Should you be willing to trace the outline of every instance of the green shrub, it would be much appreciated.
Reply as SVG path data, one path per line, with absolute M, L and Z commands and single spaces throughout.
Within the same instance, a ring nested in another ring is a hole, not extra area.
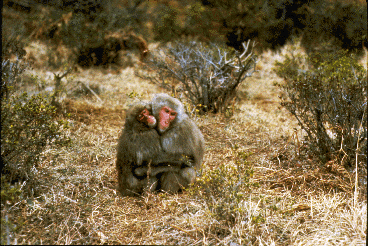
M 10 215 L 9 210 L 13 205 L 17 203 L 23 198 L 22 193 L 22 188 L 20 183 L 12 184 L 12 185 L 7 182 L 6 178 L 2 174 L 1 179 L 1 222 L 0 241 L 1 245 L 6 245 L 4 244 L 10 245 L 14 241 L 14 237 L 11 236 L 15 233 L 18 232 L 23 225 L 23 217 L 18 215 L 17 219 Z
M 309 56 L 286 56 L 285 61 L 276 63 L 276 73 L 285 79 L 285 84 L 280 85 L 284 92 L 282 105 L 296 118 L 302 128 L 306 133 L 306 140 L 309 145 L 310 153 L 316 156 L 323 162 L 333 159 L 337 159 L 343 162 L 345 166 L 350 166 L 354 163 L 357 155 L 360 164 L 364 167 L 367 160 L 367 71 L 363 66 L 359 65 L 352 55 L 348 55 L 347 52 L 340 51 L 335 53 L 314 53 Z
M 1 152 L 1 156 L 4 164 L 3 171 L 9 176 L 10 181 L 21 180 L 28 180 L 33 178 L 34 170 L 37 166 L 40 157 L 42 153 L 48 145 L 61 146 L 68 142 L 68 138 L 61 131 L 67 127 L 67 122 L 60 120 L 56 120 L 57 115 L 55 107 L 51 106 L 50 98 L 43 95 L 34 95 L 30 97 L 26 92 L 19 96 L 12 96 L 9 100 L 1 102 L 2 117 L 1 118 L 1 143 L 2 147 Z
M 182 40 L 198 40 L 209 43 L 210 42 L 224 42 L 224 29 L 222 20 L 218 18 L 219 15 L 216 10 L 203 6 L 201 2 L 195 0 L 193 1 L 172 1 L 169 3 L 159 3 L 153 7 L 152 15 L 153 25 L 154 39 L 164 43 L 166 42 Z
M 155 40 L 159 40 L 165 42 L 167 42 L 171 40 L 174 40 L 181 36 L 182 30 L 178 17 L 179 9 L 173 7 L 169 5 L 158 5 L 155 10 L 158 15 L 155 21 L 153 30 L 155 35 Z
M 244 214 L 241 203 L 246 195 L 254 187 L 258 186 L 258 183 L 253 183 L 249 180 L 253 175 L 253 171 L 252 166 L 248 163 L 247 159 L 250 154 L 241 151 L 237 151 L 235 165 L 223 164 L 212 170 L 205 172 L 197 181 L 193 187 L 191 187 L 190 191 L 193 196 L 202 198 L 205 202 L 211 213 L 215 218 L 216 220 L 225 222 L 232 225 Z
M 348 49 L 351 51 L 363 51 L 363 46 L 367 47 L 367 5 L 360 4 L 356 1 L 316 1 L 310 4 L 311 12 L 304 21 L 305 25 L 302 40 L 302 45 L 310 52 L 317 50 L 315 49 L 327 48 L 320 45 L 322 43 L 329 43 L 329 48 L 339 48 Z
M 43 18 L 44 20 L 51 19 L 55 24 L 46 29 L 46 36 L 57 43 L 61 41 L 64 44 L 71 48 L 81 49 L 84 46 L 98 46 L 102 43 L 104 38 L 107 33 L 116 32 L 123 30 L 130 31 L 139 34 L 148 34 L 145 24 L 145 20 L 147 20 L 147 9 L 142 2 L 132 3 L 125 6 L 121 6 L 116 3 L 117 7 L 105 1 L 83 1 L 79 4 L 75 1 L 71 1 L 67 8 L 50 8 Z M 93 5 L 96 10 L 91 12 L 89 5 Z M 38 24 L 44 25 L 42 21 Z
M 16 62 L 4 61 L 3 64 L 7 64 L 2 71 L 2 80 L 1 95 L 6 94 L 6 96 L 2 96 L 1 101 L 1 157 L 3 164 L 2 174 L 7 182 L 12 183 L 18 181 L 25 181 L 32 186 L 35 179 L 34 174 L 36 173 L 38 164 L 43 151 L 49 146 L 57 147 L 65 145 L 69 142 L 69 138 L 63 133 L 63 129 L 67 128 L 67 122 L 57 118 L 58 115 L 55 107 L 51 105 L 51 97 L 46 95 L 39 94 L 30 96 L 25 92 L 19 95 L 12 85 L 23 70 L 19 68 L 20 64 L 19 60 Z
M 86 58 L 93 60 L 93 55 L 100 56 L 105 56 L 110 59 L 105 63 L 109 63 L 116 55 L 111 58 L 109 53 L 116 53 L 123 49 L 130 49 L 130 45 L 129 41 L 121 40 L 122 44 L 115 45 L 106 41 L 108 36 L 115 33 L 124 33 L 128 34 L 150 36 L 145 22 L 149 19 L 147 11 L 147 5 L 142 1 L 131 1 L 124 3 L 120 1 L 82 0 L 84 1 L 60 1 L 56 3 L 43 6 L 39 5 L 35 5 L 35 10 L 26 16 L 24 26 L 31 27 L 29 33 L 31 39 L 37 39 L 47 43 L 49 48 L 48 57 L 49 65 L 55 68 L 60 68 L 63 58 L 69 63 L 83 63 L 78 60 L 80 55 L 87 52 L 87 54 L 89 49 L 95 49 L 95 54 L 90 54 L 92 57 Z M 60 54 L 59 46 L 66 46 L 69 52 L 64 52 Z M 87 60 L 88 64 L 93 62 Z
M 241 47 L 241 43 L 249 39 L 256 39 L 259 44 L 258 47 L 262 49 L 268 48 L 277 49 L 286 44 L 286 42 L 296 37 L 302 37 L 302 44 L 310 53 L 321 47 L 321 43 L 330 43 L 329 48 L 342 48 L 360 52 L 363 52 L 363 46 L 367 47 L 367 5 L 357 1 L 342 1 L 338 0 L 334 1 L 327 0 L 317 1 L 295 1 L 287 0 L 247 1 L 235 0 L 226 4 L 221 0 L 207 0 L 216 11 L 218 15 L 222 16 L 227 39 L 227 44 L 237 49 Z

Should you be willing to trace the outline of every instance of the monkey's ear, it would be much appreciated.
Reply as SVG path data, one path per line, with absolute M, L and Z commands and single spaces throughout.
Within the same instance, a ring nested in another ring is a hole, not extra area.
M 150 113 L 152 114 L 152 107 L 151 103 L 147 103 L 146 106 L 146 108 L 149 112 Z

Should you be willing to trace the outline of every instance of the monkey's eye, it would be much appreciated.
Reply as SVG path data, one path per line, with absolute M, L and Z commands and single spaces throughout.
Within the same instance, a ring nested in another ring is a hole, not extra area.
M 170 115 L 172 116 L 176 116 L 178 114 L 175 112 L 171 112 Z
M 140 114 L 137 116 L 137 120 L 140 121 L 144 119 L 144 115 L 142 114 Z

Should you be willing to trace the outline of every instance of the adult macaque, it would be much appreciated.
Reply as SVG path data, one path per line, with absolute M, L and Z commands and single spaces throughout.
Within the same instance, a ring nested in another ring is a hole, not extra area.
M 151 108 L 149 104 L 145 102 L 138 102 L 130 107 L 126 115 L 125 126 L 119 139 L 117 150 L 117 157 L 116 166 L 118 173 L 118 189 L 122 195 L 138 195 L 147 189 L 151 191 L 155 190 L 157 185 L 157 180 L 156 175 L 161 172 L 172 170 L 170 167 L 159 167 L 155 171 L 155 166 L 164 163 L 168 163 L 172 166 L 176 165 L 180 167 L 185 163 L 183 157 L 182 153 L 176 154 L 166 153 L 161 147 L 160 137 L 155 128 L 157 122 L 154 116 L 151 115 Z M 139 175 L 134 175 L 134 170 L 141 167 L 138 171 Z
M 178 100 L 166 94 L 156 94 L 151 102 L 153 114 L 157 120 L 157 124 L 156 128 L 160 135 L 160 139 L 162 148 L 165 153 L 176 155 L 183 155 L 189 160 L 190 164 L 183 167 L 171 170 L 163 173 L 160 178 L 160 188 L 165 191 L 172 193 L 178 192 L 180 190 L 187 187 L 195 181 L 196 173 L 196 169 L 200 169 L 203 159 L 205 142 L 202 134 L 198 128 L 185 112 L 183 104 Z

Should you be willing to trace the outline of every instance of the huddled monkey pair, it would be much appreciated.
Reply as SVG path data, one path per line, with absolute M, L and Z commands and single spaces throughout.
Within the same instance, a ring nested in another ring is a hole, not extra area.
M 146 191 L 162 190 L 171 193 L 175 193 L 186 187 L 193 183 L 196 177 L 196 172 L 202 164 L 204 151 L 204 139 L 202 134 L 199 129 L 186 113 L 183 104 L 178 100 L 166 94 L 156 94 L 150 102 L 140 102 L 132 105 L 127 112 L 125 126 L 119 139 L 116 166 L 118 173 L 118 189 L 123 196 L 130 196 L 139 195 Z

